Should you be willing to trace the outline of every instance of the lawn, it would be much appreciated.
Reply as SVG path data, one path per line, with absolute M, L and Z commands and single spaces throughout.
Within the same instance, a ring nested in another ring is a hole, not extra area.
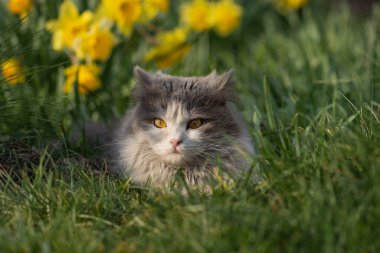
M 172 1 L 167 14 L 159 15 L 150 25 L 140 24 L 132 34 L 126 35 L 113 25 L 112 30 L 118 41 L 104 61 L 99 58 L 94 61 L 100 69 L 98 89 L 82 92 L 80 79 L 71 82 L 72 93 L 64 92 L 68 78 L 64 69 L 74 65 L 78 53 L 67 49 L 53 50 L 52 32 L 45 28 L 47 21 L 57 18 L 61 1 L 37 0 L 26 20 L 10 14 L 4 3 L 0 9 L 0 64 L 15 56 L 23 65 L 24 73 L 19 85 L 13 85 L 4 76 L 0 78 L 0 252 L 279 252 L 380 252 L 380 65 L 380 6 L 375 6 L 364 15 L 353 10 L 344 2 L 332 4 L 327 1 L 312 1 L 298 10 L 286 10 L 273 6 L 271 1 L 236 0 L 243 10 L 240 26 L 226 36 L 215 28 L 190 34 L 186 39 L 191 51 L 167 68 L 158 55 L 149 60 L 143 55 L 153 47 L 147 42 L 161 29 L 172 29 L 179 21 L 178 6 L 185 1 Z M 121 117 L 132 102 L 130 96 L 133 85 L 133 67 L 137 64 L 153 72 L 164 66 L 164 72 L 179 75 L 204 75 L 216 68 L 219 72 L 235 69 L 238 105 L 248 125 L 257 150 L 254 160 L 262 169 L 262 179 L 254 183 L 242 177 L 228 186 L 216 181 L 208 195 L 191 188 L 185 196 L 177 189 L 160 190 L 133 186 L 128 179 L 114 176 L 92 159 L 94 153 L 81 138 L 75 143 L 68 141 L 72 132 L 82 129 L 85 121 L 109 122 Z M 96 8 L 97 1 L 75 1 L 80 11 Z M 65 144 L 53 146 L 58 141 Z

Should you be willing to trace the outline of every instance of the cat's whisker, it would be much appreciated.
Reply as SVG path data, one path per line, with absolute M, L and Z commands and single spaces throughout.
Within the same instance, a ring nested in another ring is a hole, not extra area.
M 235 164 L 235 160 L 232 155 L 231 152 L 233 152 L 224 147 L 217 145 L 212 145 L 211 143 L 211 146 L 215 146 L 210 149 L 211 150 L 215 151 L 224 155 L 227 155 L 234 164 Z

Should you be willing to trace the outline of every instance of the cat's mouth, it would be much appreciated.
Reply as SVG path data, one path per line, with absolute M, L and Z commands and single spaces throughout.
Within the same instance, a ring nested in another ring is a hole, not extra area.
M 164 159 L 165 161 L 174 165 L 181 165 L 184 161 L 184 154 L 177 150 L 175 152 L 174 150 L 168 154 L 164 156 Z

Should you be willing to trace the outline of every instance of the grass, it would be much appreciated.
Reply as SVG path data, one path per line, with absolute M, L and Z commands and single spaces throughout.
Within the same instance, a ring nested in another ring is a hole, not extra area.
M 378 39 L 380 11 L 375 8 L 371 17 L 359 18 L 353 15 L 346 6 L 323 9 L 312 6 L 299 13 L 280 16 L 272 11 L 265 11 L 255 31 L 238 33 L 236 37 L 224 42 L 217 41 L 211 33 L 198 41 L 193 55 L 172 72 L 202 74 L 215 67 L 219 69 L 234 68 L 237 75 L 237 86 L 240 96 L 239 105 L 250 127 L 258 152 L 256 160 L 264 171 L 265 180 L 254 185 L 242 179 L 228 189 L 216 184 L 212 195 L 208 196 L 193 190 L 185 197 L 174 189 L 168 192 L 133 187 L 127 179 L 116 178 L 101 169 L 96 169 L 85 159 L 68 148 L 51 149 L 46 147 L 41 129 L 44 122 L 29 121 L 24 110 L 28 108 L 59 130 L 59 121 L 68 115 L 52 109 L 72 102 L 59 97 L 57 107 L 52 96 L 34 107 L 20 99 L 22 90 L 4 90 L 0 114 L 14 113 L 21 126 L 13 122 L 2 122 L 1 127 L 3 141 L 0 146 L 0 252 L 288 252 L 378 252 L 380 248 L 380 189 L 378 181 L 380 177 L 380 98 L 379 65 L 380 47 Z M 123 97 L 116 97 L 115 101 L 120 105 Z M 85 109 L 97 111 L 89 103 Z M 106 112 L 115 108 L 104 108 Z M 100 108 L 107 107 L 100 102 Z

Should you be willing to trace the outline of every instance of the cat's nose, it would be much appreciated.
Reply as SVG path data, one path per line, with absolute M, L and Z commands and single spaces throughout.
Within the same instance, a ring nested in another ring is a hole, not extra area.
M 176 150 L 177 146 L 181 144 L 182 142 L 182 140 L 177 139 L 173 139 L 169 142 L 172 144 L 174 150 Z

